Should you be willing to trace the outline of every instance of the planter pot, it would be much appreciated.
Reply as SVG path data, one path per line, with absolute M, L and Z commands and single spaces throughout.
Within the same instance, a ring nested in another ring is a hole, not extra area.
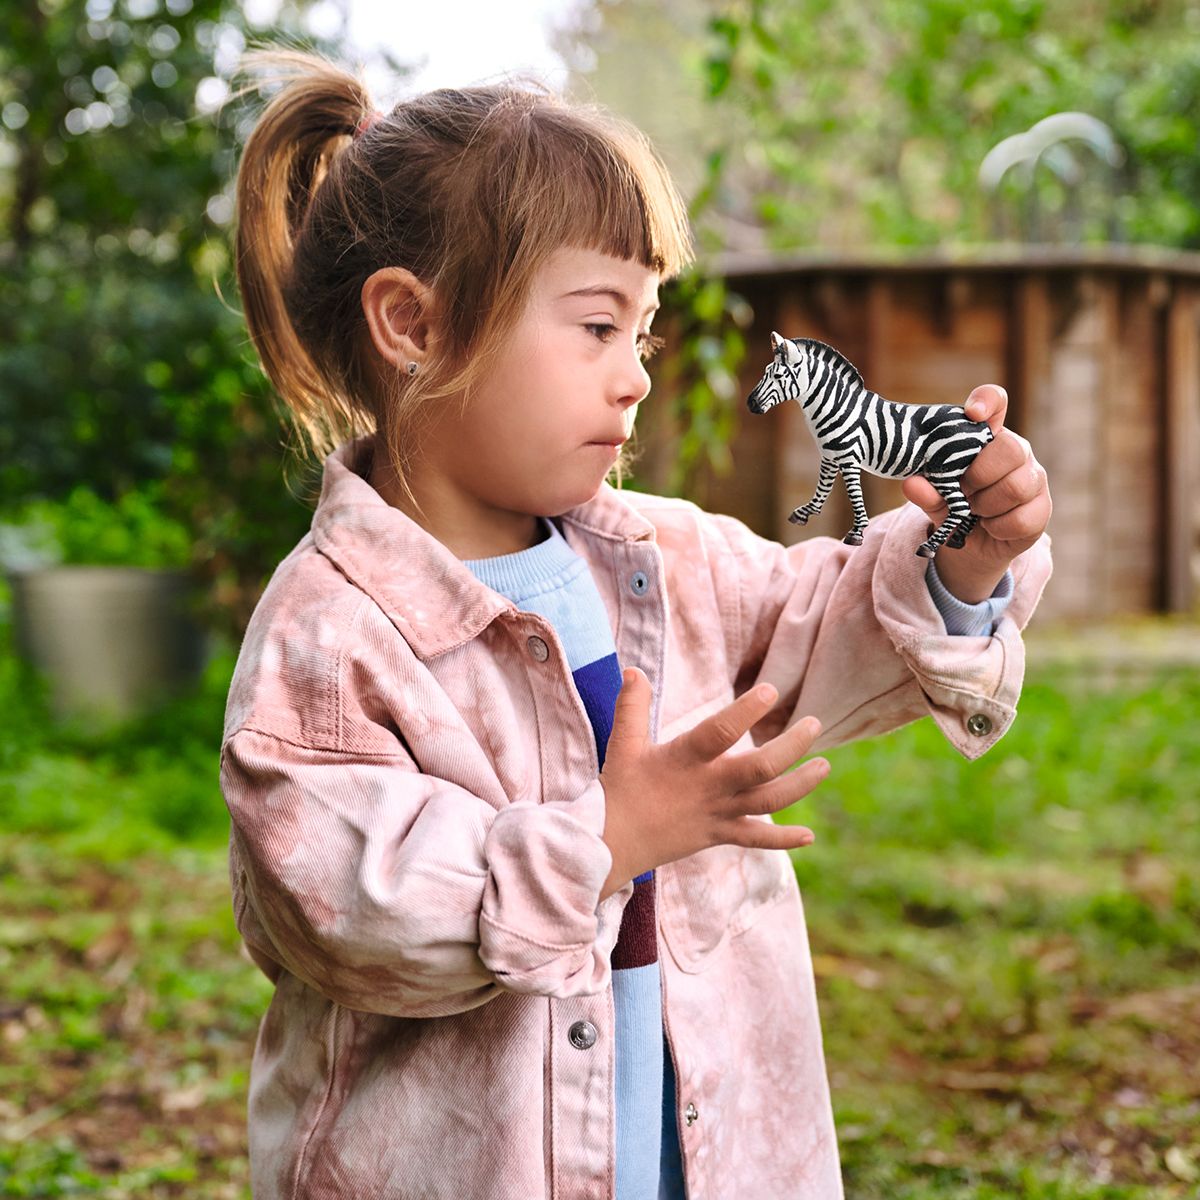
M 11 574 L 14 629 L 18 654 L 47 677 L 55 717 L 108 724 L 143 713 L 156 703 L 195 684 L 206 659 L 206 636 L 187 611 L 190 582 L 183 572 L 107 566 L 55 566 Z

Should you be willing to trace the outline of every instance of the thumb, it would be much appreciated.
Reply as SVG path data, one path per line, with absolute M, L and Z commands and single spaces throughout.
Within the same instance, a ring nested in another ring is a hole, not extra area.
M 943 498 L 926 478 L 918 475 L 907 478 L 902 482 L 902 491 L 907 499 L 931 515 L 943 510 L 945 503 Z
M 642 742 L 648 737 L 651 690 L 648 678 L 640 669 L 630 667 L 622 672 L 622 687 L 616 700 L 612 727 L 609 738 L 610 745 L 614 740 Z

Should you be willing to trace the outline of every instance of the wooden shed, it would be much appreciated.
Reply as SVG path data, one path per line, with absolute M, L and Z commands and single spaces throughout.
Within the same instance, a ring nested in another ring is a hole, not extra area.
M 1022 247 L 936 253 L 848 256 L 810 253 L 720 260 L 718 269 L 754 313 L 739 385 L 733 473 L 723 477 L 703 468 L 688 493 L 706 508 L 735 514 L 761 533 L 783 542 L 848 530 L 851 517 L 840 480 L 824 512 L 805 528 L 789 524 L 786 514 L 813 494 L 818 456 L 798 405 L 788 403 L 760 417 L 749 414 L 743 401 L 768 361 L 770 332 L 818 338 L 835 346 L 856 364 L 870 388 L 898 402 L 961 403 L 978 383 L 1000 383 L 1009 392 L 1009 426 L 1029 439 L 1050 477 L 1055 507 L 1050 529 L 1054 541 L 1055 575 L 1038 612 L 1038 623 L 1162 612 L 1195 613 L 1200 599 L 1200 254 L 1149 247 Z M 638 423 L 645 454 L 637 473 L 647 487 L 661 486 L 670 446 L 659 417 Z M 903 500 L 898 483 L 863 476 L 869 513 L 879 513 Z

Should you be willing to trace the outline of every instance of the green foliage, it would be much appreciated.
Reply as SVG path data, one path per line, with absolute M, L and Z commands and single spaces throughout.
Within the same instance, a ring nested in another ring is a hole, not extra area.
M 39 500 L 23 505 L 12 517 L 15 528 L 31 530 L 43 544 L 50 543 L 56 552 L 54 557 L 66 564 L 120 565 L 150 568 L 184 568 L 191 561 L 191 536 L 184 523 L 165 514 L 161 502 L 162 485 L 149 484 L 140 489 L 124 493 L 114 501 L 106 501 L 86 486 L 76 486 L 62 502 Z
M 713 110 L 712 128 L 720 129 L 721 178 L 706 185 L 721 191 L 721 208 L 764 225 L 774 246 L 885 244 L 928 245 L 1006 236 L 1093 241 L 1114 239 L 1200 247 L 1200 168 L 1195 155 L 1200 69 L 1194 50 L 1200 11 L 1185 0 L 1149 5 L 1107 0 L 1081 16 L 1078 6 L 1059 0 L 890 0 L 883 4 L 859 0 L 832 6 L 827 0 L 735 0 L 708 22 L 710 45 L 701 80 Z M 993 204 L 977 182 L 978 166 L 994 144 L 1060 111 L 1083 111 L 1108 124 L 1126 155 L 1115 173 L 1083 152 L 1075 156 L 1080 179 L 1067 184 L 1043 167 L 1029 192 L 1010 176 Z
M 0 52 L 0 318 L 0 511 L 32 499 L 63 500 L 80 484 L 102 500 L 119 504 L 151 485 L 164 514 L 189 530 L 190 565 L 207 581 L 214 623 L 236 632 L 269 569 L 303 532 L 309 516 L 282 480 L 284 430 L 239 318 L 222 297 L 235 294 L 227 238 L 230 184 L 238 133 L 234 108 L 212 108 L 248 32 L 239 6 L 230 0 L 178 0 L 117 8 L 107 0 L 66 0 L 62 3 L 9 6 Z M 286 4 L 279 33 L 297 30 L 298 6 Z
M 722 279 L 709 276 L 701 269 L 689 270 L 662 290 L 663 324 L 672 329 L 674 352 L 664 357 L 654 372 L 654 388 L 668 398 L 679 433 L 677 453 L 664 489 L 670 495 L 688 495 L 697 468 L 706 463 L 719 474 L 727 474 L 734 468 L 728 446 L 736 427 L 736 414 L 740 399 L 737 393 L 737 371 L 746 351 L 743 333 L 752 316 L 744 299 L 728 288 Z
M 833 772 L 820 791 L 794 811 L 799 823 L 816 822 L 835 843 L 868 833 L 873 843 L 902 848 L 916 839 L 929 849 L 969 846 L 986 855 L 1004 856 L 1033 852 L 1050 836 L 1082 856 L 1101 844 L 1158 853 L 1169 847 L 1200 853 L 1200 752 L 1188 726 L 1200 707 L 1200 680 L 1194 672 L 1170 671 L 1135 692 L 1087 690 L 1083 681 L 1035 679 L 1025 686 L 1015 727 L 984 757 L 973 763 L 947 753 L 943 733 L 929 720 L 892 734 L 829 752 Z M 888 779 L 887 804 L 881 806 L 874 780 Z M 1182 830 L 1170 823 L 1184 819 Z
M 192 693 L 162 705 L 146 715 L 100 731 L 63 726 L 51 721 L 43 690 L 11 651 L 6 630 L 0 655 L 0 709 L 7 715 L 0 727 L 0 792 L 5 798 L 0 828 L 10 833 L 59 838 L 67 848 L 111 861 L 150 851 L 160 851 L 178 843 L 217 845 L 228 835 L 228 817 L 217 786 L 218 761 L 225 701 L 233 667 L 233 653 L 227 649 L 211 656 L 199 687 Z
M 94 1194 L 104 1181 L 89 1169 L 85 1160 L 66 1138 L 47 1143 L 34 1143 L 30 1145 L 0 1146 L 0 1197 L 61 1197 Z

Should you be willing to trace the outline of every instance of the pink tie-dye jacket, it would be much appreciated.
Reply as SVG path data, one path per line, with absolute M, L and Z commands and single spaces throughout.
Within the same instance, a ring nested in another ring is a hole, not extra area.
M 229 697 L 220 779 L 232 818 L 230 862 L 235 918 L 251 955 L 277 986 L 255 1047 L 248 1100 L 251 1171 L 256 1200 L 611 1200 L 614 1193 L 614 1020 L 609 958 L 633 883 L 597 904 L 610 864 L 594 735 L 553 627 L 480 583 L 449 550 L 379 496 L 364 479 L 371 442 L 361 439 L 329 457 L 312 530 L 278 568 L 249 625 Z M 588 562 L 612 622 L 620 665 L 641 667 L 653 685 L 652 734 L 669 740 L 762 679 L 779 689 L 774 711 L 738 744 L 745 751 L 811 712 L 824 723 L 819 748 L 883 732 L 930 713 L 958 752 L 975 759 L 1009 728 L 1023 677 L 1023 628 L 1051 571 L 1047 538 L 1014 562 L 1015 595 L 993 638 L 947 636 L 924 583 L 924 514 L 910 505 L 874 519 L 860 549 L 823 537 L 786 548 L 688 502 L 603 487 L 593 499 L 561 517 L 566 539 Z M 842 1190 L 803 910 L 787 853 L 719 846 L 657 869 L 664 1021 L 678 1069 L 677 1112 L 689 1200 L 834 1200 Z M 578 1049 L 568 1031 L 586 1020 L 598 1036 Z

